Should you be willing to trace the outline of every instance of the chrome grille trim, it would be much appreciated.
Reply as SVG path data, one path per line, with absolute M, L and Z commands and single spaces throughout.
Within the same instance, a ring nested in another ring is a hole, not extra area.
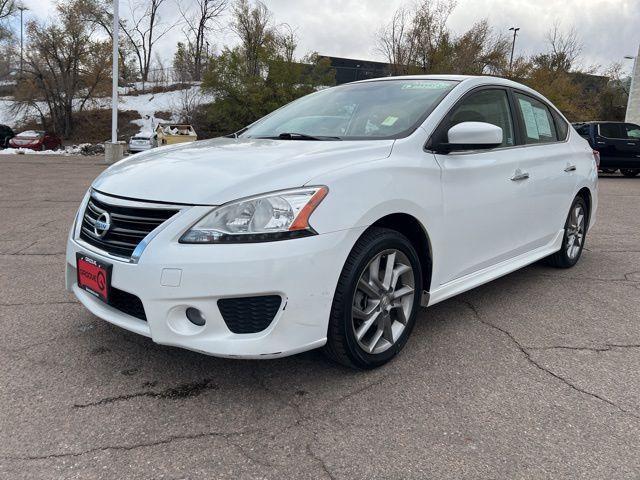
M 184 205 L 162 204 L 157 203 L 122 199 L 97 192 L 92 190 L 82 214 L 77 236 L 75 240 L 84 247 L 101 255 L 120 262 L 137 263 L 142 253 L 150 241 L 182 212 L 188 208 Z M 109 213 L 113 222 L 112 226 L 103 238 L 98 237 L 93 230 L 96 218 L 105 211 Z

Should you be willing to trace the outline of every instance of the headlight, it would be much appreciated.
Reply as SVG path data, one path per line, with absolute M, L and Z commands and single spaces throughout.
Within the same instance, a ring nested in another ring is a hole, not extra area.
M 201 219 L 180 238 L 180 243 L 247 243 L 272 241 L 303 237 L 317 234 L 309 224 L 309 217 L 328 192 L 328 187 L 320 186 L 277 192 L 244 199 L 226 204 L 216 208 Z

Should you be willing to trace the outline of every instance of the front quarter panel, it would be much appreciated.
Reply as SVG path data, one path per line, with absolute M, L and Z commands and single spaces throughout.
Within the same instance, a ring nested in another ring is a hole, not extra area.
M 310 218 L 310 224 L 320 234 L 354 228 L 367 227 L 386 216 L 397 213 L 403 213 L 413 216 L 420 222 L 427 233 L 433 251 L 441 245 L 440 236 L 442 216 L 442 194 L 440 178 L 440 169 L 432 153 L 425 152 L 422 148 L 428 134 L 421 128 L 409 137 L 396 141 L 389 158 L 354 165 L 315 177 L 310 181 L 308 185 L 327 185 L 330 192 Z M 434 264 L 434 272 L 438 265 Z

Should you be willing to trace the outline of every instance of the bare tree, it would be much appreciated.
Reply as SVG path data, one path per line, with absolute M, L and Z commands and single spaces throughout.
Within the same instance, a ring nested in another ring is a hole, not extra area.
M 15 0 L 0 0 L 0 20 L 4 19 L 13 15 L 17 10 L 18 5 L 16 4 Z
M 121 20 L 120 25 L 123 32 L 130 42 L 132 49 L 137 61 L 142 81 L 147 81 L 153 57 L 154 48 L 158 41 L 178 25 L 178 21 L 168 24 L 164 24 L 161 19 L 159 11 L 166 0 L 130 0 L 130 19 L 131 24 L 125 20 Z
M 280 55 L 281 55 L 285 62 L 292 63 L 295 61 L 295 52 L 298 42 L 298 38 L 296 30 L 288 24 L 282 24 L 278 29 L 275 36 L 275 44 Z
M 415 62 L 416 48 L 416 40 L 413 36 L 411 27 L 412 13 L 404 7 L 400 7 L 395 12 L 390 22 L 379 31 L 377 35 L 376 48 L 380 53 L 384 55 L 387 61 L 391 66 L 391 73 L 395 75 L 402 74 L 407 74 L 409 66 Z
M 79 13 L 78 0 L 58 4 L 60 21 L 48 24 L 30 22 L 27 31 L 30 47 L 27 52 L 25 66 L 24 77 L 18 85 L 15 97 L 14 113 L 31 109 L 39 112 L 43 123 L 50 119 L 53 130 L 64 136 L 69 136 L 73 128 L 73 112 L 83 110 L 89 101 L 108 90 L 110 75 L 110 42 L 94 38 L 94 32 L 90 24 L 84 21 Z
M 455 41 L 449 71 L 455 73 L 479 75 L 484 74 L 501 74 L 507 70 L 507 58 L 511 44 L 503 35 L 495 35 L 488 21 L 484 19 L 475 24 Z
M 438 61 L 437 55 L 443 45 L 449 40 L 450 34 L 447 26 L 447 22 L 456 5 L 456 1 L 434 0 L 424 0 L 418 4 L 414 13 L 412 23 L 410 34 L 413 44 L 415 44 L 416 60 L 421 70 L 425 72 L 434 70 L 432 69 Z
M 184 31 L 187 42 L 187 50 L 192 58 L 193 70 L 192 75 L 194 80 L 198 81 L 201 80 L 204 63 L 208 55 L 207 46 L 207 39 L 208 35 L 215 27 L 219 18 L 228 6 L 228 0 L 194 0 L 194 8 L 190 9 L 185 9 L 179 2 L 178 7 L 185 24 Z
M 385 56 L 392 69 L 392 74 L 407 74 L 415 70 L 425 72 L 432 71 L 438 60 L 438 53 L 443 45 L 448 41 L 450 35 L 447 25 L 448 18 L 455 7 L 455 1 L 435 0 L 422 0 L 410 9 L 404 6 L 397 9 L 390 22 L 379 31 L 377 37 L 377 50 Z
M 177 112 L 179 116 L 179 121 L 185 123 L 189 124 L 193 123 L 195 117 L 198 111 L 198 108 L 205 102 L 205 97 L 201 89 L 196 86 L 192 86 L 189 88 L 185 88 L 179 91 L 176 99 L 172 105 L 172 111 Z
M 86 21 L 98 27 L 107 37 L 112 38 L 113 24 L 113 15 L 112 10 L 113 0 L 78 0 L 78 10 L 82 18 Z M 120 76 L 125 82 L 131 79 L 135 74 L 135 63 L 132 62 L 132 46 L 130 41 L 121 31 L 120 33 L 118 53 L 119 57 L 119 72 Z
M 272 15 L 264 3 L 257 1 L 253 7 L 249 4 L 248 0 L 237 0 L 233 10 L 233 19 L 230 26 L 240 39 L 242 51 L 246 58 L 248 74 L 254 76 L 259 76 L 261 72 L 261 64 L 260 60 L 261 54 L 265 49 L 275 41 L 276 31 L 272 21 Z
M 582 44 L 574 26 L 564 31 L 560 28 L 560 22 L 555 22 L 546 35 L 546 39 L 549 45 L 550 49 L 548 56 L 550 63 L 550 67 L 556 70 L 569 71 L 574 65 L 582 50 Z

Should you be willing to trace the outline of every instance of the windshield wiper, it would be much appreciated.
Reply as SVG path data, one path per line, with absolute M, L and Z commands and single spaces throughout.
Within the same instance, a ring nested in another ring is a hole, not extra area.
M 223 136 L 226 138 L 232 138 L 236 139 L 249 128 L 248 126 L 238 130 L 239 131 Z
M 291 140 L 302 140 L 319 141 L 338 140 L 342 140 L 341 137 L 333 136 L 315 136 L 301 133 L 291 132 L 281 132 L 278 136 L 274 136 L 254 137 L 255 138 L 268 139 Z

